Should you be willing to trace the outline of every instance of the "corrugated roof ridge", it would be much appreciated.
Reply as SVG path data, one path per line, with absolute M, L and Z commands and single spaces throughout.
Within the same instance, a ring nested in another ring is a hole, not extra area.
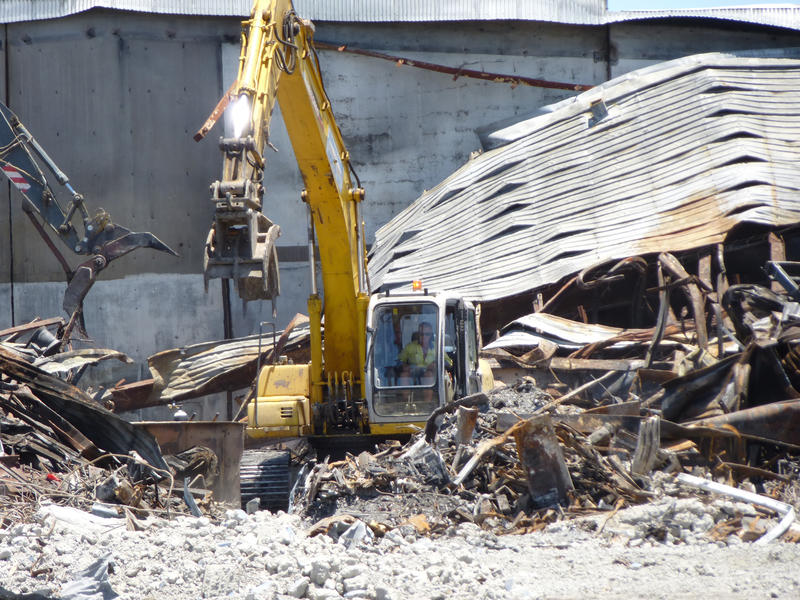
M 308 18 L 324 21 L 363 22 L 424 22 L 474 20 L 528 20 L 583 25 L 598 25 L 648 19 L 667 18 L 703 18 L 724 19 L 800 30 L 800 6 L 785 6 L 777 5 L 688 9 L 621 11 L 606 11 L 605 0 L 483 0 L 479 2 L 465 2 L 461 0 L 443 0 L 433 3 L 427 0 L 294 0 L 299 13 Z M 7 23 L 57 18 L 96 8 L 102 8 L 161 14 L 174 14 L 218 16 L 247 16 L 252 4 L 251 0 L 3 0 L 0 4 L 0 22 Z

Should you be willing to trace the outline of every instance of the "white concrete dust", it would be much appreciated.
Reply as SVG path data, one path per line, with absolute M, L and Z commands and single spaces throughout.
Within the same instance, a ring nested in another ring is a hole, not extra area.
M 223 598 L 241 600 L 366 598 L 372 600 L 426 599 L 629 598 L 789 598 L 800 594 L 800 545 L 778 542 L 759 547 L 732 539 L 710 543 L 704 534 L 716 519 L 736 510 L 735 504 L 723 501 L 709 503 L 665 498 L 662 502 L 621 511 L 610 521 L 587 519 L 557 522 L 538 533 L 498 536 L 471 524 L 459 525 L 434 538 L 419 536 L 410 525 L 394 529 L 383 537 L 347 543 L 323 535 L 307 537 L 309 523 L 283 513 L 227 511 L 225 520 L 216 524 L 204 517 L 148 518 L 142 531 L 127 531 L 124 519 L 83 519 L 79 510 L 42 505 L 34 521 L 0 530 L 0 586 L 17 593 L 39 592 L 56 599 L 78 571 L 107 554 L 111 560 L 107 583 L 119 597 L 132 600 Z M 666 531 L 662 542 L 646 534 L 661 522 Z

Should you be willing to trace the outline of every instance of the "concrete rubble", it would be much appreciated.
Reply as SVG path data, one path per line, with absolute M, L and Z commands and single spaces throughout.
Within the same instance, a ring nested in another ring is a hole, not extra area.
M 5 597 L 89 598 L 70 589 L 96 588 L 105 597 L 337 598 L 466 597 L 474 576 L 488 584 L 486 598 L 537 597 L 508 567 L 522 553 L 556 551 L 574 562 L 630 573 L 670 565 L 672 551 L 717 556 L 700 569 L 707 575 L 722 572 L 740 547 L 763 548 L 754 560 L 796 561 L 800 528 L 794 522 L 800 499 L 797 427 L 793 425 L 799 401 L 791 399 L 796 306 L 789 294 L 749 285 L 723 301 L 731 321 L 723 344 L 711 337 L 702 353 L 692 328 L 665 328 L 666 334 L 623 332 L 565 350 L 553 336 L 537 347 L 509 345 L 487 350 L 501 382 L 492 392 L 465 397 L 432 413 L 426 428 L 406 442 L 392 441 L 340 458 L 317 456 L 302 444 L 289 447 L 294 459 L 305 466 L 293 490 L 289 512 L 247 511 L 224 505 L 209 489 L 219 466 L 211 449 L 194 447 L 164 457 L 154 440 L 103 406 L 110 396 L 102 389 L 90 395 L 73 384 L 82 366 L 70 352 L 60 369 L 58 352 L 41 363 L 46 350 L 14 331 L 0 346 L 0 440 L 3 454 L 0 458 L 0 565 Z M 728 577 L 720 594 L 773 593 L 781 596 L 800 583 L 780 576 L 766 587 Z M 385 555 L 425 561 L 417 567 L 383 566 Z M 82 548 L 81 575 L 73 575 L 74 548 Z M 476 547 L 492 555 L 484 566 L 473 559 Z M 625 578 L 616 591 L 635 588 Z M 95 351 L 85 355 L 95 358 L 115 353 Z M 544 595 L 558 593 L 545 582 Z

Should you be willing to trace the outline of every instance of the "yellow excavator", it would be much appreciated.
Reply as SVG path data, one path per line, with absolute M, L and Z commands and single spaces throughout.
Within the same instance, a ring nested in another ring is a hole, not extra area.
M 404 436 L 423 427 L 430 413 L 450 400 L 481 391 L 491 384 L 491 371 L 479 361 L 475 307 L 470 302 L 447 292 L 425 290 L 415 281 L 408 290 L 371 294 L 366 262 L 366 244 L 360 208 L 365 195 L 352 166 L 323 84 L 318 57 L 313 45 L 314 25 L 296 14 L 290 0 L 257 0 L 249 19 L 243 22 L 238 78 L 227 94 L 235 130 L 233 137 L 220 140 L 224 159 L 223 178 L 211 186 L 216 217 L 208 239 L 205 276 L 234 279 L 242 299 L 271 298 L 278 292 L 275 244 L 279 228 L 262 214 L 263 179 L 270 120 L 275 101 L 279 103 L 305 187 L 300 195 L 309 213 L 309 256 L 312 292 L 308 301 L 311 359 L 309 364 L 270 364 L 258 373 L 256 398 L 248 406 L 248 435 L 257 438 L 309 437 L 318 444 L 353 443 L 368 436 Z M 318 247 L 324 298 L 316 286 L 314 238 Z

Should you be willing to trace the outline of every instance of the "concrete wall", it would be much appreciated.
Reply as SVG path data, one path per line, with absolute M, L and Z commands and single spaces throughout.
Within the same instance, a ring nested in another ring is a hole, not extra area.
M 182 254 L 178 259 L 142 249 L 119 260 L 103 273 L 86 301 L 86 328 L 97 345 L 123 350 L 138 362 L 132 366 L 108 364 L 94 374 L 95 380 L 137 379 L 146 375 L 145 357 L 163 349 L 222 338 L 221 292 L 217 281 L 205 295 L 201 272 L 202 247 L 213 214 L 207 186 L 220 175 L 219 126 L 200 144 L 191 140 L 235 74 L 239 26 L 237 19 L 160 16 L 95 10 L 63 19 L 7 25 L 1 29 L 0 92 L 92 206 L 106 208 L 115 220 L 133 230 L 151 231 Z M 319 52 L 329 96 L 366 194 L 367 237 L 413 200 L 459 167 L 479 145 L 475 129 L 518 116 L 574 94 L 568 91 L 487 83 L 345 53 Z M 797 32 L 687 21 L 616 24 L 609 28 L 533 23 L 346 24 L 317 22 L 316 39 L 444 65 L 592 85 L 640 66 L 698 52 L 800 45 Z M 64 274 L 21 211 L 19 197 L 0 185 L 0 328 L 60 314 Z M 283 257 L 304 257 L 306 218 L 299 194 L 302 184 L 278 110 L 271 132 L 278 153 L 268 153 L 266 213 L 282 226 L 281 253 Z M 277 321 L 280 328 L 298 311 L 304 311 L 309 287 L 306 263 L 283 260 Z M 270 303 L 253 303 L 244 314 L 240 302 L 234 302 L 234 335 L 256 333 L 259 321 L 272 320 Z M 66 250 L 66 258 L 76 265 L 80 260 Z

